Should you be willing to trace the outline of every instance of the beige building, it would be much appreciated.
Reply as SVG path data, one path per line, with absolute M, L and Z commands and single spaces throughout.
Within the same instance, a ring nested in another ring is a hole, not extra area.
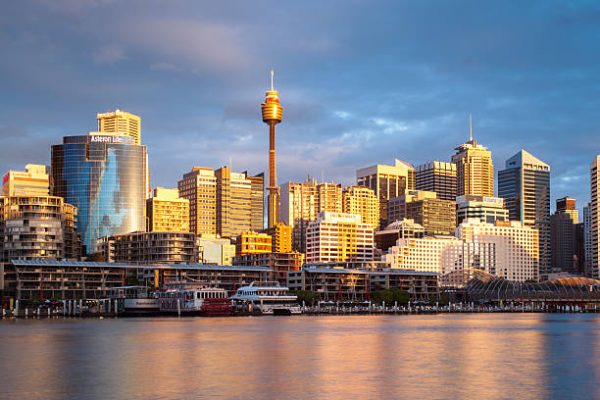
M 141 118 L 138 116 L 128 112 L 117 109 L 116 110 L 97 114 L 98 128 L 98 132 L 119 133 L 125 134 L 133 138 L 134 138 L 135 144 L 141 144 Z
M 487 197 L 494 197 L 494 171 L 491 152 L 485 147 L 479 144 L 471 137 L 469 141 L 456 148 L 457 153 L 452 156 L 452 163 L 456 164 L 457 186 L 457 196 L 470 195 L 477 195 Z
M 236 237 L 243 232 L 251 229 L 252 188 L 252 182 L 242 173 L 232 172 L 227 165 L 215 171 L 215 175 L 217 179 L 217 194 L 216 198 L 217 202 L 217 233 L 223 237 Z
M 495 243 L 495 260 L 493 268 L 485 272 L 513 281 L 523 282 L 531 280 L 535 281 L 539 280 L 539 244 L 538 229 L 526 226 L 517 221 L 498 221 L 494 224 L 486 223 L 476 219 L 470 219 L 463 222 L 456 230 L 456 237 L 468 243 Z
M 388 205 L 389 211 L 390 224 L 396 221 L 400 221 L 404 219 L 411 219 L 418 224 L 423 226 L 427 235 L 452 235 L 456 226 L 456 201 L 438 199 L 436 192 L 416 190 L 408 190 L 405 194 L 395 198 L 390 199 Z
M 341 184 L 332 183 L 328 183 L 324 182 L 324 183 L 317 184 L 317 212 L 342 212 L 343 206 L 342 204 L 343 200 L 342 189 Z
M 206 235 L 204 234 L 197 237 L 196 242 L 198 246 L 199 254 L 199 262 L 203 264 L 226 265 L 231 265 L 236 252 L 236 246 L 232 244 L 230 239 L 217 237 L 216 235 Z
M 189 200 L 190 216 L 190 231 L 199 235 L 201 234 L 216 235 L 217 231 L 216 217 L 217 213 L 217 202 L 216 198 L 217 188 L 217 179 L 212 168 L 194 167 L 191 172 L 184 174 L 183 179 L 178 182 L 178 188 L 180 197 Z
M 600 276 L 599 272 L 600 264 L 600 197 L 599 193 L 600 187 L 600 155 L 597 155 L 591 163 L 590 167 L 591 183 L 591 199 L 589 207 L 590 219 L 590 228 L 588 233 L 590 237 L 590 248 L 589 253 L 590 259 L 588 273 L 591 277 L 598 279 Z
M 387 226 L 388 216 L 387 217 L 388 207 L 387 203 L 389 199 L 402 195 L 406 190 L 415 188 L 415 168 L 410 164 L 400 160 L 395 160 L 394 166 L 380 164 L 360 169 L 356 173 L 358 186 L 365 186 L 373 190 L 378 197 L 380 202 L 380 227 Z
M 324 212 L 319 214 L 317 220 L 309 223 L 307 229 L 307 238 L 306 261 L 311 262 L 365 261 L 372 261 L 374 256 L 374 231 L 371 226 L 362 222 L 360 215 L 354 214 L 334 213 Z
M 190 200 L 179 197 L 179 193 L 178 189 L 170 189 L 158 187 L 154 189 L 153 197 L 146 200 L 148 224 L 148 231 L 190 232 Z
M 380 211 L 379 204 L 379 199 L 373 190 L 367 187 L 361 186 L 351 186 L 344 189 L 343 196 L 343 204 L 342 211 L 347 214 L 361 214 L 362 222 L 370 225 L 373 229 L 377 229 L 379 227 L 380 219 L 379 215 Z
M 250 175 L 245 170 L 244 174 L 251 183 L 251 230 L 258 231 L 264 229 L 264 199 L 265 201 L 264 192 L 264 173 L 261 173 L 254 176 Z
M 451 272 L 456 268 L 462 268 L 462 241 L 453 236 L 429 236 L 420 238 L 402 238 L 398 239 L 397 243 L 388 250 L 388 254 L 383 255 L 383 260 L 390 264 L 391 268 L 398 269 L 411 270 L 421 272 L 433 272 L 439 275 L 444 275 Z
M 49 173 L 48 169 L 45 165 L 27 164 L 25 167 L 25 171 L 18 171 L 10 170 L 3 176 L 2 196 L 49 196 Z
M 62 197 L 43 195 L 45 196 L 0 196 L 0 261 L 6 262 L 14 259 L 25 260 L 40 259 L 69 260 L 78 260 L 81 255 L 81 240 L 76 231 L 77 215 L 77 209 L 73 206 L 64 202 Z
M 457 196 L 457 224 L 459 224 L 466 220 L 475 218 L 487 223 L 495 223 L 495 221 L 505 221 L 509 220 L 509 212 L 504 206 L 504 199 L 495 197 L 486 197 L 473 195 Z

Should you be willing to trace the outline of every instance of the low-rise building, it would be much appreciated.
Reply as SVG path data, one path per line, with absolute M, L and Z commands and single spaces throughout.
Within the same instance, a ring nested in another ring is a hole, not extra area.
M 245 231 L 238 236 L 236 242 L 236 256 L 240 256 L 248 254 L 267 253 L 272 252 L 272 237 L 268 234 L 251 231 Z
M 195 240 L 198 246 L 199 258 L 199 262 L 203 264 L 226 265 L 231 265 L 236 252 L 236 247 L 229 238 L 221 238 L 216 235 L 206 234 L 202 234 Z
M 280 284 L 285 285 L 287 284 L 287 277 L 290 272 L 300 270 L 304 260 L 304 254 L 297 252 L 280 253 L 273 252 L 271 253 L 266 253 L 248 254 L 234 257 L 234 264 L 241 266 L 268 266 L 273 272 L 273 279 L 280 282 Z
M 187 263 L 196 263 L 199 261 L 198 250 L 195 233 L 186 232 L 133 232 L 128 234 L 116 235 L 99 239 L 98 246 L 105 260 L 111 262 L 141 264 L 164 263 L 168 264 Z

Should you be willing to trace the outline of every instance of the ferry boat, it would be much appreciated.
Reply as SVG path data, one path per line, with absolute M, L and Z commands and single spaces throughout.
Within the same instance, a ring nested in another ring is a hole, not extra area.
M 150 297 L 146 286 L 123 286 L 121 287 L 114 287 L 110 289 L 108 296 L 110 300 L 117 300 L 118 313 L 132 316 L 157 314 L 160 310 L 158 299 Z
M 246 311 L 254 314 L 277 315 L 284 315 L 301 314 L 301 309 L 297 301 L 297 296 L 293 295 L 289 295 L 289 288 L 280 286 L 278 282 L 256 282 L 256 281 L 247 286 L 240 287 L 237 291 L 231 298 L 238 306 Z
M 224 289 L 219 288 L 186 286 L 188 287 L 183 287 L 171 288 L 161 291 L 155 292 L 154 295 L 158 300 L 161 313 L 183 315 L 223 316 L 231 315 L 233 311 L 233 307 Z

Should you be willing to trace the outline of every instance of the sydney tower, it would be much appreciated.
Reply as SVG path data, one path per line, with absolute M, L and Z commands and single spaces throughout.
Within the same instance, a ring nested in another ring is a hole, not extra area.
M 269 165 L 268 208 L 268 227 L 273 227 L 277 223 L 279 210 L 279 189 L 277 184 L 276 167 L 275 142 L 275 126 L 282 121 L 283 106 L 280 103 L 278 93 L 274 88 L 274 71 L 271 69 L 271 85 L 270 90 L 266 92 L 266 96 L 265 100 L 261 105 L 263 122 L 269 125 Z

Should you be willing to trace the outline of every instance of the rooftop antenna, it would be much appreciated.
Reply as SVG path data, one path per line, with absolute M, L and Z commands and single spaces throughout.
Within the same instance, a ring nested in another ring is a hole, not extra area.
M 271 87 L 271 91 L 274 91 L 274 70 L 272 67 L 270 71 Z
M 469 115 L 469 141 L 471 142 L 473 141 L 472 126 L 472 116 L 470 112 Z

